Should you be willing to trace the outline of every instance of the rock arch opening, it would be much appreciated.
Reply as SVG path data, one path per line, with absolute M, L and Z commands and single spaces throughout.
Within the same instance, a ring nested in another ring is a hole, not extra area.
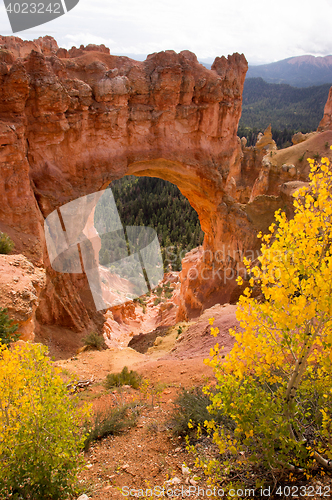
M 182 270 L 181 261 L 186 253 L 202 244 L 204 236 L 197 213 L 191 206 L 188 200 L 182 194 L 176 185 L 158 177 L 129 175 L 113 182 L 108 186 L 112 191 L 118 212 L 123 226 L 148 226 L 154 229 L 157 234 L 162 253 L 164 268 L 164 272 L 173 271 L 178 272 Z M 101 264 L 106 264 L 109 259 L 107 247 L 108 235 L 101 237 L 102 243 L 98 258 Z

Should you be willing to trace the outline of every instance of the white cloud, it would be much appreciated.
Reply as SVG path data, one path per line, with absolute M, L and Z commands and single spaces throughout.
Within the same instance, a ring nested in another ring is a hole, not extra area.
M 114 54 L 146 54 L 157 51 L 171 49 L 178 51 L 188 49 L 196 53 L 199 59 L 211 58 L 236 52 L 243 52 L 250 62 L 267 62 L 303 54 L 326 55 L 332 53 L 332 40 L 330 36 L 332 19 L 332 3 L 328 0 L 272 0 L 255 0 L 251 2 L 240 0 L 233 2 L 226 0 L 141 0 L 80 0 L 79 4 L 67 14 L 45 25 L 17 34 L 23 38 L 31 39 L 49 33 L 57 39 L 59 45 L 67 47 L 74 45 L 93 43 L 104 43 Z M 2 5 L 1 8 L 0 33 L 9 34 L 10 27 Z

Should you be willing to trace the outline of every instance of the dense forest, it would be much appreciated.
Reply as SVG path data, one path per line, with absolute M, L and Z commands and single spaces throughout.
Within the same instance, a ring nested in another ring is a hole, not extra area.
M 271 124 L 273 137 L 279 148 L 291 146 L 291 138 L 293 134 L 299 131 L 304 133 L 316 130 L 323 116 L 324 108 L 328 96 L 330 85 L 326 84 L 318 86 L 303 88 L 293 87 L 287 84 L 275 84 L 267 83 L 261 78 L 247 78 L 244 83 L 242 113 L 239 125 L 238 136 L 246 137 L 248 141 L 247 145 L 254 145 L 259 132 L 263 132 L 266 127 Z
M 164 270 L 172 269 L 177 271 L 181 270 L 181 260 L 186 252 L 202 244 L 204 234 L 201 229 L 197 214 L 188 201 L 180 192 L 177 186 L 158 178 L 128 176 L 112 182 L 109 186 L 112 191 L 121 222 L 123 226 L 145 226 L 152 227 L 157 233 L 163 256 Z M 101 264 L 106 265 L 111 262 L 124 257 L 124 251 L 123 244 L 114 252 L 110 238 L 109 233 L 101 235 L 102 245 L 99 256 Z M 99 221 L 102 216 L 102 211 L 97 205 L 95 220 Z

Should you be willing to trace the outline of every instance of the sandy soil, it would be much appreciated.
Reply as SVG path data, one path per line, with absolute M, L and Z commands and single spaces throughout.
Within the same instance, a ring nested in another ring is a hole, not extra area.
M 128 347 L 122 349 L 114 348 L 101 351 L 85 351 L 67 360 L 59 360 L 55 363 L 63 369 L 65 376 L 75 373 L 80 380 L 93 380 L 93 385 L 83 391 L 79 396 L 84 400 L 92 402 L 94 410 L 106 411 L 122 403 L 135 400 L 142 405 L 137 425 L 117 436 L 110 436 L 94 444 L 86 454 L 87 466 L 81 474 L 81 480 L 90 486 L 87 490 L 89 498 L 96 500 L 119 499 L 124 497 L 120 490 L 127 486 L 136 490 L 149 487 L 161 487 L 171 480 L 175 481 L 174 487 L 192 488 L 205 484 L 203 478 L 196 486 L 195 479 L 194 459 L 187 453 L 185 442 L 172 434 L 170 427 L 170 419 L 174 406 L 174 402 L 181 389 L 204 385 L 208 380 L 213 381 L 212 369 L 203 362 L 209 355 L 210 349 L 216 342 L 225 345 L 225 353 L 231 349 L 233 341 L 228 332 L 229 327 L 234 327 L 237 323 L 235 316 L 236 306 L 221 306 L 217 305 L 207 311 L 196 321 L 188 323 L 183 322 L 169 328 L 165 336 L 156 338 L 153 346 L 148 348 L 145 354 Z M 148 381 L 149 387 L 146 394 L 128 387 L 116 391 L 108 391 L 102 386 L 107 374 L 121 371 L 124 366 L 136 371 Z M 218 325 L 220 332 L 217 338 L 211 337 L 209 322 L 210 317 L 215 317 L 214 327 Z M 184 463 L 192 469 L 191 474 L 183 473 L 182 468 Z M 157 386 L 161 392 L 159 396 L 151 396 Z M 199 497 L 193 494 L 192 499 Z M 182 333 L 178 334 L 181 326 Z

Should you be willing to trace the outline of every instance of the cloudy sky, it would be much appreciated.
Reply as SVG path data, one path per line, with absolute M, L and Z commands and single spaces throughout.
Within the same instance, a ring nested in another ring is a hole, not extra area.
M 110 48 L 112 54 L 143 55 L 162 50 L 172 49 L 178 52 L 185 49 L 193 50 L 201 61 L 236 52 L 244 53 L 250 64 L 259 64 L 280 60 L 288 57 L 309 54 L 320 56 L 332 54 L 332 0 L 193 0 L 80 0 L 77 6 L 65 15 L 46 24 L 15 34 L 21 38 L 30 40 L 49 34 L 57 40 L 59 45 L 68 48 L 90 43 L 103 43 Z M 12 33 L 3 2 L 0 0 L 0 35 L 11 35 Z

